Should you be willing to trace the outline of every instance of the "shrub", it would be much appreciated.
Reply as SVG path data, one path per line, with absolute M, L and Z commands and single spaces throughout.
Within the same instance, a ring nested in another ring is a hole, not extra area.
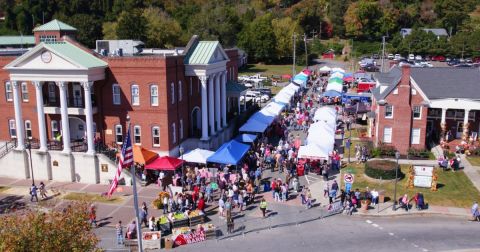
M 410 148 L 409 147 L 408 152 L 409 157 L 423 158 L 428 159 L 430 155 L 430 151 L 426 149 L 420 149 Z
M 365 163 L 365 174 L 368 176 L 372 178 L 379 179 L 387 179 L 385 180 L 395 179 L 395 170 L 397 166 L 396 162 L 387 160 L 372 160 Z M 399 169 L 399 176 L 397 177 L 403 177 L 403 175 Z

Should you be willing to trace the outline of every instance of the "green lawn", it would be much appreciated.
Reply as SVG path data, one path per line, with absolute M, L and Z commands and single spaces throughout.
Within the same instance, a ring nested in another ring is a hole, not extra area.
M 413 197 L 416 192 L 420 192 L 424 194 L 425 200 L 429 205 L 458 207 L 469 208 L 474 200 L 478 200 L 480 198 L 480 194 L 465 174 L 461 171 L 457 172 L 437 170 L 438 178 L 438 191 L 433 192 L 429 189 L 416 187 L 412 189 L 406 189 L 407 179 L 406 177 L 398 182 L 397 187 L 397 198 L 406 193 L 408 194 L 409 198 Z M 364 164 L 349 164 L 346 169 L 353 171 L 355 174 L 355 181 L 352 187 L 353 190 L 357 188 L 363 192 L 367 186 L 371 189 L 375 188 L 377 191 L 384 190 L 386 198 L 392 199 L 394 194 L 394 181 L 386 181 L 380 182 L 377 180 L 370 180 L 364 176 Z M 402 165 L 401 169 L 404 174 L 408 174 L 408 165 Z M 345 172 L 344 168 L 341 173 Z
M 62 197 L 64 198 L 63 199 L 69 200 L 73 200 L 91 202 L 95 202 L 108 203 L 115 204 L 120 203 L 124 200 L 120 197 L 113 197 L 109 198 L 101 196 L 100 194 L 82 193 L 71 192 Z
M 480 166 L 480 156 L 467 156 L 467 158 L 471 165 L 476 166 Z
M 239 75 L 249 75 L 258 74 L 258 73 L 262 75 L 270 78 L 273 74 L 274 75 L 280 76 L 286 74 L 292 75 L 292 65 L 277 65 L 255 64 L 248 64 L 246 68 L 239 69 Z M 297 73 L 301 71 L 306 67 L 304 66 L 296 66 L 296 71 Z

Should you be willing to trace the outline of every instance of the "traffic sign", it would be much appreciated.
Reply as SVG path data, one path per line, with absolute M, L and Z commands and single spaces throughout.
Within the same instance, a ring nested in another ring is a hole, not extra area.
M 354 181 L 354 175 L 349 173 L 345 173 L 347 174 L 344 174 L 344 182 L 347 183 L 353 183 Z

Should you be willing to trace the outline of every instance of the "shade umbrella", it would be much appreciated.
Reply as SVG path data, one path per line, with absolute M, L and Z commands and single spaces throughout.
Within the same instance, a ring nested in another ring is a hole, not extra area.
M 145 169 L 156 170 L 173 171 L 184 163 L 184 161 L 180 159 L 174 157 L 164 156 L 165 157 L 160 157 L 154 160 L 150 163 L 145 166 Z
M 143 165 L 148 163 L 152 161 L 158 157 L 158 153 L 155 152 L 147 149 L 140 146 L 134 145 L 132 149 L 133 149 L 133 158 L 135 163 L 141 164 Z M 119 157 L 121 153 L 117 153 L 117 157 Z

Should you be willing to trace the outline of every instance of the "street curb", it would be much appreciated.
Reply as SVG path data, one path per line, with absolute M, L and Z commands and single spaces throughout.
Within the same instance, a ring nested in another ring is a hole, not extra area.
M 467 218 L 472 217 L 468 214 L 462 214 L 448 213 L 428 212 L 423 212 L 403 213 L 399 213 L 388 215 L 373 214 L 363 213 L 358 213 L 358 212 L 353 214 L 353 216 L 372 217 L 380 218 L 385 217 L 396 217 L 401 216 L 399 217 L 410 216 L 440 216 L 459 217 L 463 217 Z

